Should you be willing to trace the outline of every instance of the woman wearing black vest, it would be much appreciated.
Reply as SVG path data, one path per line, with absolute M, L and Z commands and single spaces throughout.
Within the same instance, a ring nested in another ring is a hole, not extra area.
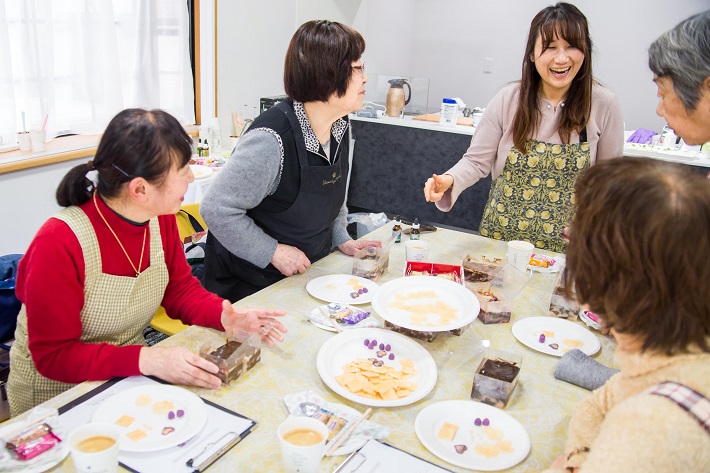
M 207 289 L 234 302 L 291 275 L 305 272 L 312 262 L 324 257 L 335 247 L 350 256 L 363 247 L 381 245 L 380 241 L 354 241 L 346 232 L 346 186 L 348 170 L 349 126 L 347 114 L 362 108 L 367 78 L 362 60 L 365 44 L 361 35 L 351 28 L 336 22 L 318 20 L 304 23 L 293 36 L 286 55 L 284 71 L 284 87 L 289 98 L 260 115 L 241 139 L 228 164 L 215 179 L 201 204 L 201 212 L 210 230 L 207 241 L 204 284 Z

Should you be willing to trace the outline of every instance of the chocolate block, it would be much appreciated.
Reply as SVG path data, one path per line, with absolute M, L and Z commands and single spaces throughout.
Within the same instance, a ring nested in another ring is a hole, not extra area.
M 475 372 L 471 395 L 472 399 L 501 408 L 506 406 L 518 381 L 522 357 L 518 355 L 496 350 L 489 350 L 484 357 Z
M 214 349 L 208 343 L 203 346 L 200 351 L 200 356 L 214 363 L 218 366 L 219 370 L 216 374 L 225 385 L 245 374 L 250 369 L 254 367 L 260 360 L 261 350 L 250 345 L 245 345 L 235 340 L 228 340 L 226 343 Z

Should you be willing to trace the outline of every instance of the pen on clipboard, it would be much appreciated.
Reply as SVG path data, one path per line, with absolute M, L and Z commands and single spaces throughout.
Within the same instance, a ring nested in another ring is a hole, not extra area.
M 212 444 L 208 444 L 202 452 L 187 461 L 186 465 L 193 468 L 193 473 L 200 473 L 203 471 L 213 463 L 242 439 L 241 435 L 240 435 L 235 432 L 229 432 L 223 436 Z M 210 449 L 215 448 L 215 450 Z

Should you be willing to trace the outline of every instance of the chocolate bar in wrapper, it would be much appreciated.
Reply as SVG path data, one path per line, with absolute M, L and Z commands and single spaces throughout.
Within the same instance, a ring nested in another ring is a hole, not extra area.
M 29 460 L 50 449 L 62 441 L 54 434 L 51 427 L 45 423 L 40 423 L 32 426 L 24 430 L 10 440 L 6 444 L 6 448 L 12 452 L 19 460 Z
M 212 343 L 208 342 L 203 345 L 200 349 L 200 356 L 214 363 L 218 366 L 219 370 L 216 374 L 225 385 L 245 374 L 250 369 L 254 367 L 260 360 L 261 349 L 246 342 L 243 343 L 229 338 L 226 343 L 220 346 L 215 349 Z

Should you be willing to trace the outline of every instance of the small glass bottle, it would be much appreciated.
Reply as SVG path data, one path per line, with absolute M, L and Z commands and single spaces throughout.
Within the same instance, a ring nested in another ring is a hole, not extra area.
M 417 217 L 415 219 L 412 226 L 410 236 L 410 240 L 419 240 L 420 238 L 420 225 Z
M 203 150 L 204 152 L 202 140 L 201 138 L 198 139 L 197 152 L 197 156 L 201 158 L 202 156 L 203 158 Z
M 394 242 L 396 243 L 400 243 L 401 241 L 402 230 L 401 223 L 399 215 L 397 215 L 394 219 L 394 225 L 392 229 L 392 238 L 394 238 Z
M 209 143 L 207 138 L 205 138 L 203 144 L 203 157 L 209 157 L 210 149 Z

